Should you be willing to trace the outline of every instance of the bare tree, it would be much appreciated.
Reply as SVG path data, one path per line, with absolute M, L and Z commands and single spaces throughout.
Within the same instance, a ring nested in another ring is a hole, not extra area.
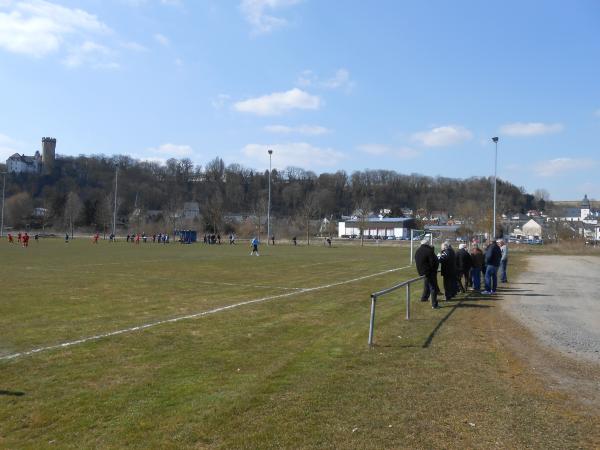
M 28 193 L 22 192 L 12 196 L 6 200 L 6 207 L 7 215 L 13 227 L 19 227 L 27 223 L 33 211 L 33 204 L 31 196 Z
M 372 205 L 370 199 L 366 197 L 364 197 L 357 202 L 355 211 L 357 219 L 357 224 L 359 229 L 361 241 L 361 246 L 365 245 L 364 244 L 364 235 L 369 226 L 369 222 L 368 221 L 370 212 Z
M 106 231 L 110 226 L 112 222 L 113 214 L 113 208 L 114 206 L 112 197 L 109 196 L 99 201 L 96 211 L 96 223 L 102 226 L 103 234 L 106 240 Z
M 77 193 L 72 191 L 68 194 L 64 210 L 64 214 L 65 224 L 70 232 L 72 239 L 74 236 L 74 226 L 81 213 L 83 208 L 83 204 Z
M 318 214 L 319 208 L 318 202 L 316 197 L 314 193 L 309 193 L 306 197 L 302 206 L 300 210 L 300 214 L 303 222 L 305 226 L 306 235 L 307 239 L 307 245 L 310 245 L 311 220 Z

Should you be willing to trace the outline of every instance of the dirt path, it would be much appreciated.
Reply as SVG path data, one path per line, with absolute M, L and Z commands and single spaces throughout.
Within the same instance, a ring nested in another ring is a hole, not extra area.
M 600 257 L 590 256 L 537 255 L 529 258 L 526 271 L 515 278 L 503 291 L 503 297 L 508 301 L 502 302 L 507 311 L 530 329 L 545 345 L 575 358 L 600 365 Z

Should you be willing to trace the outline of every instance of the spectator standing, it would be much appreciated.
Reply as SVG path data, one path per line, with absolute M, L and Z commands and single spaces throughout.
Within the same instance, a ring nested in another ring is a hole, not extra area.
M 477 244 L 474 244 L 471 253 L 472 268 L 471 269 L 471 279 L 474 291 L 480 291 L 481 287 L 481 275 L 482 269 L 484 265 L 484 255 L 482 251 Z
M 502 253 L 495 240 L 493 240 L 486 250 L 485 257 L 486 272 L 485 275 L 485 290 L 481 294 L 495 294 L 497 287 L 497 275 L 498 269 L 501 263 Z
M 459 245 L 459 249 L 456 255 L 456 259 L 457 275 L 458 286 L 461 292 L 465 293 L 469 285 L 471 266 L 472 268 L 472 262 L 471 257 L 469 253 L 466 249 L 466 244 L 462 243 Z M 462 284 L 464 279 L 464 285 Z
M 502 239 L 499 241 L 500 245 L 501 255 L 500 273 L 501 283 L 507 283 L 507 274 L 508 252 L 508 247 L 505 241 Z
M 293 245 L 296 246 L 297 244 L 297 239 L 295 235 L 292 239 Z
M 439 256 L 439 260 L 441 265 L 441 274 L 443 279 L 445 298 L 448 301 L 455 297 L 457 292 L 456 256 L 449 242 L 447 241 L 442 244 L 442 250 Z
M 418 273 L 420 276 L 424 276 L 424 286 L 421 301 L 427 301 L 431 295 L 431 304 L 433 309 L 439 308 L 437 297 L 439 290 L 437 281 L 438 259 L 435 254 L 434 248 L 430 245 L 428 239 L 423 239 L 420 246 L 415 253 L 415 260 Z

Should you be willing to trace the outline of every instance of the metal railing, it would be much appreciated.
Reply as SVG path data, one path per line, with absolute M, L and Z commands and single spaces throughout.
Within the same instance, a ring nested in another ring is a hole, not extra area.
M 410 320 L 410 288 L 411 284 L 424 279 L 426 276 L 419 276 L 419 277 L 408 280 L 398 284 L 391 287 L 371 294 L 371 313 L 370 317 L 369 338 L 369 346 L 373 345 L 374 324 L 375 316 L 375 311 L 377 299 L 382 296 L 388 294 L 397 290 L 403 287 L 407 288 L 406 289 L 406 320 Z

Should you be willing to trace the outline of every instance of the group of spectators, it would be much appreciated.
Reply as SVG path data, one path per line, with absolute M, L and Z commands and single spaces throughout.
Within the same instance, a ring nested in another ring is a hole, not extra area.
M 437 297 L 441 293 L 437 279 L 438 268 L 443 278 L 444 296 L 447 301 L 455 297 L 459 291 L 465 293 L 470 286 L 476 293 L 481 291 L 481 275 L 484 276 L 485 289 L 480 294 L 488 295 L 496 293 L 498 271 L 500 271 L 501 282 L 507 282 L 508 247 L 502 239 L 491 241 L 483 252 L 475 242 L 469 252 L 466 244 L 461 243 L 456 253 L 448 240 L 441 245 L 441 251 L 436 256 L 434 247 L 430 243 L 428 239 L 423 239 L 415 255 L 415 259 L 417 270 L 420 276 L 424 276 L 424 288 L 420 301 L 427 301 L 431 296 L 431 303 L 434 310 L 439 307 Z

